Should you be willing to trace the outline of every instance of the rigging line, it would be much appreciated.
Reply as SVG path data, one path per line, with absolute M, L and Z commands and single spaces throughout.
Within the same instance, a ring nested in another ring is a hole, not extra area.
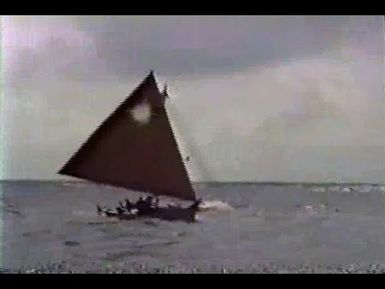
M 187 149 L 185 152 L 189 151 L 192 155 L 193 162 L 196 164 L 199 171 L 198 173 L 202 176 L 205 182 L 211 182 L 215 181 L 210 171 L 207 166 L 204 162 L 202 155 L 199 151 L 196 145 L 192 142 L 193 138 L 189 137 L 183 137 L 183 139 L 188 140 L 183 142 Z M 187 126 L 181 121 L 182 119 L 175 106 L 170 99 L 167 103 L 167 107 L 166 107 L 169 112 L 169 115 L 176 121 L 171 121 L 174 127 L 179 131 L 183 131 L 183 135 L 186 136 L 186 132 L 188 132 Z M 184 130 L 180 130 L 181 127 Z

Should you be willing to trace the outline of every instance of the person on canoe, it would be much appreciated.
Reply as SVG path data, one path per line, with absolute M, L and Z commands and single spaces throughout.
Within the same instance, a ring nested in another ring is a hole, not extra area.
M 119 206 L 119 207 L 116 208 L 117 213 L 120 215 L 122 215 L 124 213 L 124 209 L 123 208 Z
M 127 199 L 125 199 L 125 207 L 127 211 L 132 211 L 130 210 L 134 207 L 133 206 L 129 200 Z
M 138 211 L 138 214 L 142 215 L 148 212 L 148 207 L 147 202 L 142 198 L 144 197 L 140 197 L 138 201 L 136 203 L 136 207 Z

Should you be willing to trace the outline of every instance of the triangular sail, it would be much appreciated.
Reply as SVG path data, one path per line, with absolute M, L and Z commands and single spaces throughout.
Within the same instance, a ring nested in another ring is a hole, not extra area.
M 196 196 L 191 184 L 170 125 L 165 106 L 166 95 L 159 92 L 153 73 L 151 72 L 126 100 L 113 112 L 89 138 L 64 166 L 58 173 L 92 181 L 160 195 L 165 195 L 187 200 L 195 200 Z

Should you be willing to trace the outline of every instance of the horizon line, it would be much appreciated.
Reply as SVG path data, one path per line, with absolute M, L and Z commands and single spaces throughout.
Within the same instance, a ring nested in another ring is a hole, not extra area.
M 338 181 L 282 181 L 192 181 L 191 184 L 227 184 L 225 183 L 232 184 L 255 184 L 276 185 L 283 184 L 287 185 L 306 184 L 310 185 L 314 184 L 335 185 L 385 185 L 385 182 L 367 182 L 353 181 L 349 182 L 345 181 L 338 182 Z M 4 179 L 0 181 L 1 182 L 81 182 L 95 184 L 99 184 L 99 183 L 78 179 L 73 180 L 63 179 Z

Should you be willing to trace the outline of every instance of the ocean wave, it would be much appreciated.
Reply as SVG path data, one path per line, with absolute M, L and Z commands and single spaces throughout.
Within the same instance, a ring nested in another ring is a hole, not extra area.
M 353 184 L 351 185 L 348 184 L 344 185 L 315 185 L 309 188 L 313 192 L 325 193 L 323 192 L 335 192 L 340 193 L 338 192 L 346 193 L 353 192 L 362 193 L 383 192 L 385 192 L 385 186 L 380 185 L 376 184 Z
M 209 201 L 204 201 L 199 207 L 202 212 L 222 212 L 229 211 L 233 210 L 233 207 L 232 207 L 228 204 L 222 201 L 216 200 L 213 200 Z

